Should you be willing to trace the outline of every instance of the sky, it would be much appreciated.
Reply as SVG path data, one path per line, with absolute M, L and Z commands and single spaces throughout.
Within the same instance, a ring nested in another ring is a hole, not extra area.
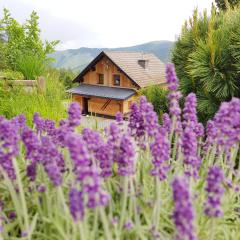
M 40 18 L 39 23 L 42 31 L 41 35 L 43 39 L 52 40 L 61 40 L 57 50 L 72 49 L 83 47 L 122 47 L 131 46 L 144 43 L 151 41 L 166 40 L 174 41 L 181 31 L 181 28 L 185 20 L 189 18 L 196 7 L 201 11 L 204 9 L 210 11 L 212 0 L 0 0 L 0 19 L 2 16 L 2 11 L 3 7 L 8 8 L 14 18 L 23 23 L 33 10 L 37 11 Z

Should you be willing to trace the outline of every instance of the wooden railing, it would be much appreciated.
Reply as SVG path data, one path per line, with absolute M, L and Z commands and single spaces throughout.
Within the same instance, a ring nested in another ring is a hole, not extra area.
M 36 89 L 41 92 L 44 92 L 46 87 L 45 77 L 39 77 L 35 80 L 9 80 L 1 76 L 0 77 L 0 81 L 4 81 L 7 87 L 20 86 L 24 88 L 28 91 L 30 90 Z

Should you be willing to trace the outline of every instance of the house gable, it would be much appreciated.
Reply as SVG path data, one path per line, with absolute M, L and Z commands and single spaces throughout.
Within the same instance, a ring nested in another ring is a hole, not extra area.
M 138 89 L 141 87 L 131 78 L 115 63 L 103 52 L 102 52 L 74 79 L 74 82 L 79 82 L 87 84 L 97 85 L 101 85 L 99 83 L 99 75 L 102 74 L 104 75 L 103 86 L 115 87 L 132 88 Z M 114 84 L 114 80 L 115 76 L 119 77 L 120 81 L 120 82 L 119 86 Z

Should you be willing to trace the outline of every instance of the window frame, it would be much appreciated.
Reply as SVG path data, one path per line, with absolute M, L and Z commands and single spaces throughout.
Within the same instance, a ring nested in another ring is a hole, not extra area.
M 120 86 L 121 84 L 121 75 L 119 74 L 113 74 L 113 85 L 116 86 Z M 114 77 L 118 76 L 119 78 L 118 83 L 116 82 L 116 78 Z
M 96 82 L 100 85 L 104 85 L 104 74 L 100 73 L 98 73 L 98 82 Z M 102 76 L 102 80 L 101 78 Z

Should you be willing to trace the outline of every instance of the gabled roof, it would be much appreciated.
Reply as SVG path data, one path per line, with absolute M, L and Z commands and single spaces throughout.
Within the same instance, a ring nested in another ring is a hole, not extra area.
M 81 78 L 99 61 L 105 56 L 114 64 L 131 80 L 138 86 L 142 88 L 143 87 L 165 83 L 165 65 L 153 54 L 148 53 L 132 52 L 102 52 L 73 80 L 76 82 L 80 82 Z M 147 67 L 143 68 L 138 62 L 140 60 L 147 60 Z

